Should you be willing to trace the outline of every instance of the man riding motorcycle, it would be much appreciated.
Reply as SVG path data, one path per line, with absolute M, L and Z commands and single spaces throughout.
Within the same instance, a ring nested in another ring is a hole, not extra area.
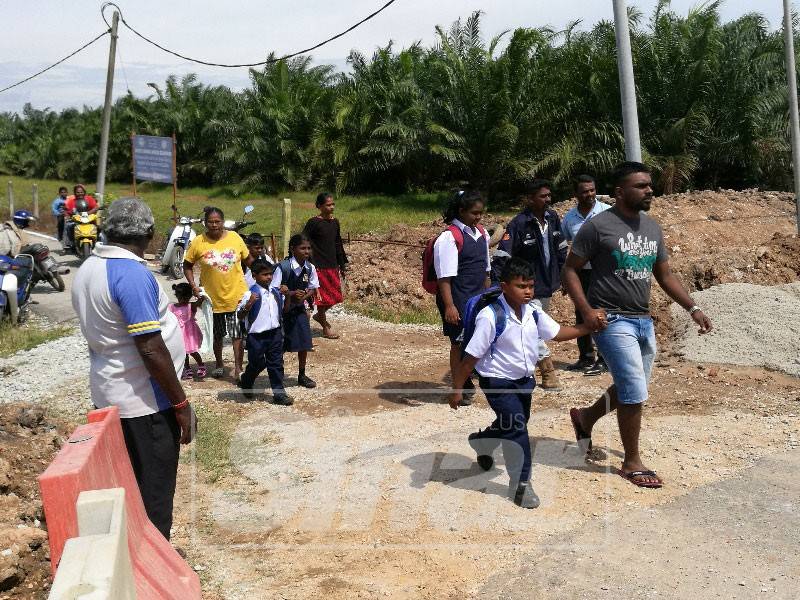
M 78 212 L 86 212 L 89 214 L 93 214 L 97 212 L 99 208 L 97 201 L 91 195 L 87 195 L 83 185 L 78 184 L 73 187 L 74 195 L 67 197 L 64 206 L 64 214 L 70 216 Z M 61 241 L 62 246 L 65 250 L 71 248 L 74 243 L 74 232 L 75 224 L 72 219 L 66 219 L 64 235 Z

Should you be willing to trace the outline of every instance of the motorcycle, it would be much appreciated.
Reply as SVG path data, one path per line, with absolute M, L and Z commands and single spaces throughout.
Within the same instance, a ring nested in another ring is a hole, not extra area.
M 160 259 L 162 273 L 170 273 L 174 279 L 179 279 L 183 277 L 183 265 L 185 253 L 196 234 L 192 226 L 193 224 L 202 222 L 201 218 L 185 217 L 179 216 L 177 221 L 170 235 Z M 177 208 L 173 204 L 172 209 L 177 212 Z
M 238 232 L 248 226 L 255 224 L 255 222 L 251 221 L 244 221 L 246 215 L 250 214 L 254 209 L 254 205 L 248 205 L 244 207 L 243 212 L 242 218 L 238 221 L 234 220 L 224 220 L 224 228 L 227 230 Z
M 84 212 L 76 212 L 70 217 L 74 223 L 73 235 L 74 239 L 72 248 L 74 252 L 82 262 L 91 255 L 98 239 L 99 230 L 98 215 Z
M 60 266 L 50 254 L 50 250 L 46 245 L 39 243 L 23 245 L 17 254 L 32 255 L 34 259 L 34 267 L 31 285 L 31 289 L 40 281 L 46 281 L 57 291 L 64 291 L 65 285 L 60 273 L 68 273 L 70 269 Z M 21 229 L 26 229 L 31 223 L 37 219 L 26 210 L 15 211 L 13 218 L 14 223 Z
M 15 257 L 0 254 L 0 318 L 7 319 L 13 324 L 23 323 L 28 315 L 28 308 L 34 268 L 34 259 L 32 255 L 20 253 Z

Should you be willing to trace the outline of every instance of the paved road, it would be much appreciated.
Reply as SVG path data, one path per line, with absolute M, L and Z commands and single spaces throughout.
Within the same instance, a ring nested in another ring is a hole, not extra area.
M 30 238 L 31 242 L 37 241 L 46 244 L 51 250 L 51 256 L 60 263 L 70 268 L 70 273 L 62 275 L 64 279 L 66 288 L 64 292 L 57 292 L 46 282 L 39 282 L 33 291 L 32 298 L 36 303 L 31 307 L 35 313 L 43 316 L 56 323 L 61 323 L 76 320 L 76 315 L 71 304 L 70 296 L 73 279 L 81 263 L 77 257 L 71 254 L 60 256 L 61 245 L 56 240 L 38 236 L 34 231 Z M 155 263 L 150 261 L 149 265 L 164 289 L 169 292 L 175 280 L 169 280 L 159 273 Z
M 795 599 L 800 597 L 800 484 L 800 451 L 765 457 L 739 476 L 697 489 L 669 504 L 647 510 L 637 509 L 612 521 L 596 520 L 580 531 L 557 537 L 535 551 L 514 556 L 505 569 L 491 578 L 477 596 L 481 598 L 527 600 L 546 598 L 594 599 L 613 598 L 766 598 Z

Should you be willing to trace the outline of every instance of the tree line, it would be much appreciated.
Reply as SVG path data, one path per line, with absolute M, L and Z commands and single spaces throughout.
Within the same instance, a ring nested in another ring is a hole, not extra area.
M 240 92 L 200 83 L 194 75 L 169 78 L 144 99 L 128 94 L 114 102 L 107 177 L 116 181 L 130 180 L 130 132 L 178 137 L 178 177 L 182 185 L 230 185 L 240 191 L 330 188 L 342 192 L 397 192 L 437 190 L 468 184 L 502 196 L 530 177 L 546 177 L 565 188 L 576 174 L 587 172 L 603 178 L 624 155 L 614 24 L 603 20 L 587 31 L 576 20 L 561 32 L 548 28 L 520 28 L 487 40 L 482 37 L 478 12 L 446 29 L 437 28 L 437 42 L 429 48 L 418 43 L 397 51 L 391 42 L 368 57 L 355 51 L 349 55 L 350 72 L 340 73 L 330 66 L 314 66 L 307 56 L 250 70 L 250 86 Z M 669 0 L 661 0 L 651 15 L 629 11 L 644 160 L 654 168 L 658 188 L 665 193 L 692 188 L 765 186 L 788 189 L 791 175 L 787 88 L 781 31 L 771 31 L 763 16 L 753 13 L 723 24 L 719 15 L 719 1 L 702 4 L 684 16 L 671 11 Z M 27 104 L 21 114 L 0 113 L 0 171 L 20 176 L 92 181 L 97 171 L 101 108 L 36 109 Z

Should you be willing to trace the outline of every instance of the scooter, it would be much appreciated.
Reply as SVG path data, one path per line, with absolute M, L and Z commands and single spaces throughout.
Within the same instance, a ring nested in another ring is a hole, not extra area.
M 73 251 L 82 262 L 91 255 L 94 248 L 97 242 L 99 231 L 98 214 L 90 214 L 85 211 L 73 214 L 71 218 L 75 224 L 73 232 L 74 241 L 73 244 Z
M 179 279 L 183 277 L 183 265 L 185 253 L 189 246 L 192 240 L 196 237 L 196 233 L 192 227 L 193 224 L 200 223 L 203 219 L 190 217 L 180 217 L 180 215 L 171 233 L 161 257 L 161 269 L 162 273 L 170 273 L 174 279 Z M 173 204 L 172 208 L 177 214 L 177 209 Z
M 49 248 L 43 244 L 39 243 L 33 243 L 21 247 L 18 254 L 32 255 L 34 259 L 34 269 L 32 277 L 31 289 L 40 281 L 46 281 L 57 291 L 64 291 L 65 285 L 60 273 L 68 273 L 70 268 L 62 267 L 51 257 Z M 26 229 L 32 222 L 38 220 L 26 210 L 20 210 L 15 212 L 13 219 L 15 224 L 21 229 Z
M 224 220 L 224 228 L 227 230 L 238 232 L 248 226 L 255 224 L 255 222 L 251 221 L 244 221 L 246 215 L 250 214 L 254 209 L 254 205 L 246 205 L 243 210 L 243 214 L 241 220 L 237 221 L 233 220 Z
M 34 266 L 34 257 L 28 254 L 19 254 L 14 258 L 4 255 L 0 255 L 0 318 L 9 320 L 13 326 L 24 322 L 28 315 L 28 307 L 31 289 Z

